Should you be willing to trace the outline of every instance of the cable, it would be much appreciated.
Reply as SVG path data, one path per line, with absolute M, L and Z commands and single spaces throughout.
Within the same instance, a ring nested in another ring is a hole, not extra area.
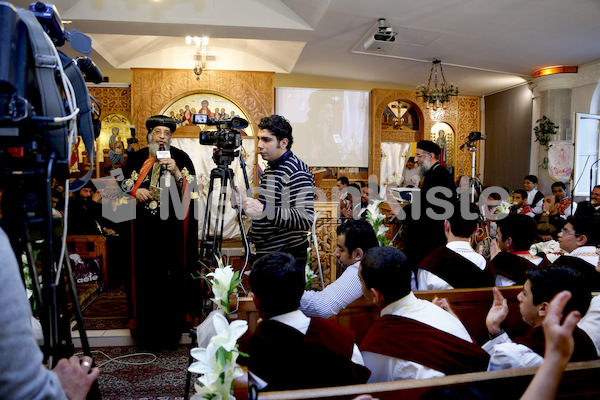
M 124 355 L 112 358 L 103 352 L 98 350 L 94 350 L 96 351 L 91 351 L 91 353 L 97 353 L 102 355 L 108 359 L 104 362 L 97 365 L 98 369 L 109 363 L 114 362 L 125 365 L 131 365 L 136 366 L 147 365 L 155 362 L 158 358 L 155 354 L 151 353 L 136 353 Z M 139 356 L 147 356 L 154 357 L 150 361 L 140 362 L 128 362 L 118 361 L 121 359 L 133 357 L 137 357 Z M 76 355 L 84 355 L 83 352 L 73 354 Z

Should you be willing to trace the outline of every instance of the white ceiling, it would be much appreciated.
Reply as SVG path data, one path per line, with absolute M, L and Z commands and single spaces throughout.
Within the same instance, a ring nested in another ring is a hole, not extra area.
M 600 0 L 273 0 L 54 0 L 55 4 L 63 20 L 71 20 L 66 29 L 75 29 L 90 35 L 93 41 L 92 58 L 108 77 L 114 69 L 143 68 L 194 68 L 194 48 L 185 44 L 186 35 L 211 37 L 207 49 L 215 55 L 208 58 L 207 69 L 218 70 L 272 71 L 278 73 L 349 79 L 390 85 L 410 89 L 428 80 L 431 60 L 441 59 L 447 80 L 456 83 L 463 95 L 486 95 L 526 82 L 540 68 L 556 65 L 581 65 L 600 59 Z M 376 30 L 378 18 L 386 18 L 388 25 L 398 32 L 396 44 L 387 55 L 367 54 L 362 46 L 365 37 Z M 27 8 L 29 1 L 15 1 L 16 6 Z

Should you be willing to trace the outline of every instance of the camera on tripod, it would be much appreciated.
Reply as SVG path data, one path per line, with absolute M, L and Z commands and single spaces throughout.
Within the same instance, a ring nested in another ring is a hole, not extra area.
M 217 127 L 216 131 L 212 130 L 208 130 L 200 132 L 200 144 L 205 145 L 212 145 L 224 150 L 234 150 L 242 145 L 241 133 L 236 129 L 245 129 L 248 125 L 248 121 L 239 117 L 233 117 L 229 119 L 217 120 L 209 117 L 205 114 L 193 114 L 193 124 L 204 124 Z
M 470 142 L 474 142 L 479 140 L 483 140 L 487 139 L 487 136 L 482 134 L 481 132 L 471 132 L 468 136 L 468 141 Z

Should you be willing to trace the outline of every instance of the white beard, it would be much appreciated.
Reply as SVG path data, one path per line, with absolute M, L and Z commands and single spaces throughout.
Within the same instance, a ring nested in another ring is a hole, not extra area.
M 419 175 L 424 176 L 425 173 L 430 170 L 433 164 L 429 163 L 428 159 L 427 161 L 420 162 L 418 169 Z
M 159 149 L 159 145 L 157 142 L 153 142 L 148 145 L 149 153 L 154 156 L 156 156 L 157 152 Z M 170 143 L 166 143 L 164 144 L 165 150 L 169 150 L 170 148 Z

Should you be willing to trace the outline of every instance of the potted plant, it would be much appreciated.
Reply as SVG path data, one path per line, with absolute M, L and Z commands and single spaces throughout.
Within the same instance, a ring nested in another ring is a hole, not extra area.
M 536 136 L 536 140 L 543 146 L 545 146 L 546 153 L 550 147 L 549 143 L 553 137 L 550 135 L 555 135 L 558 131 L 559 126 L 555 125 L 551 120 L 544 115 L 544 116 L 536 121 L 538 125 L 534 128 L 534 132 Z M 547 155 L 543 160 L 541 167 L 547 170 L 548 160 Z

